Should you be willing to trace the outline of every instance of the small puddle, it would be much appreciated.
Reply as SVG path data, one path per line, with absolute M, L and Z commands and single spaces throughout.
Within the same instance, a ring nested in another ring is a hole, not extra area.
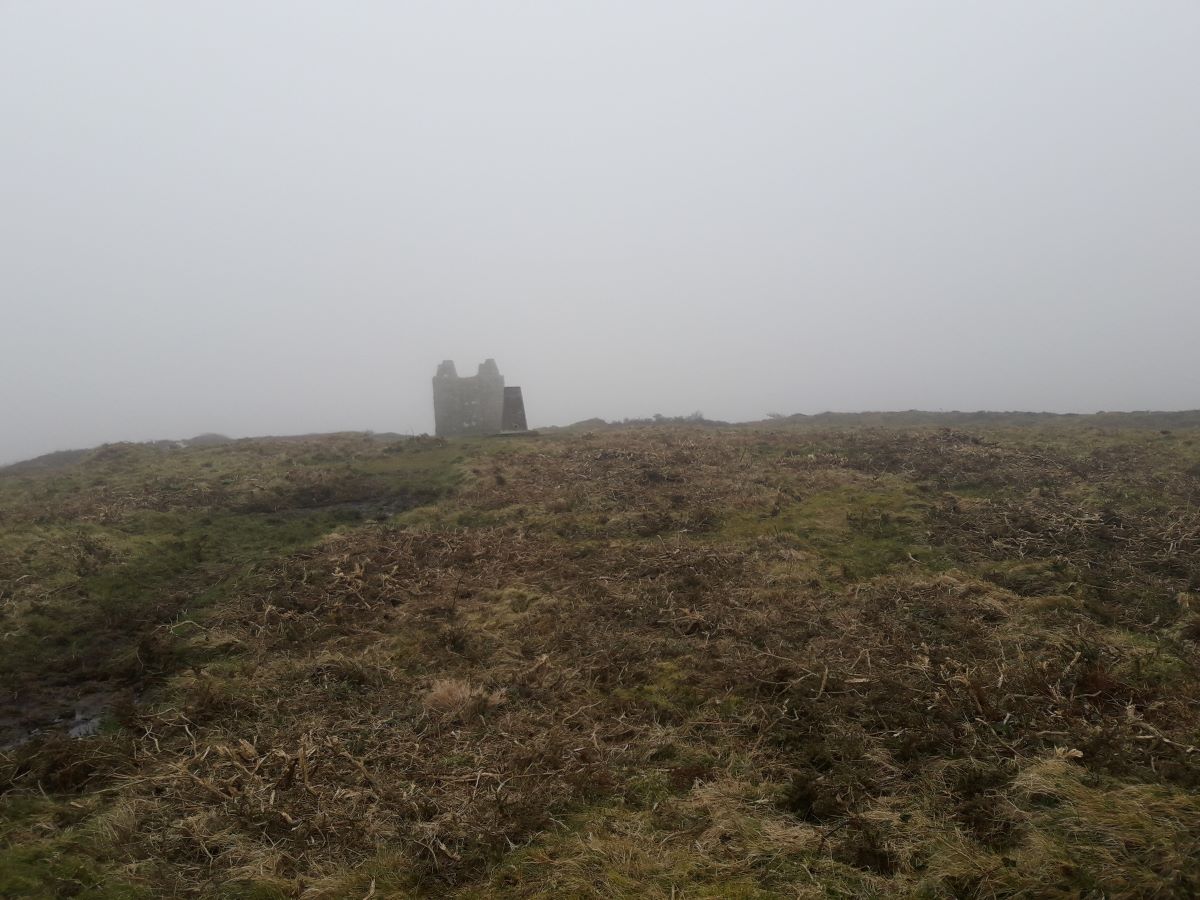
M 74 722 L 67 732 L 69 736 L 75 738 L 82 737 L 94 734 L 98 732 L 104 714 L 89 717 L 85 717 L 78 711 L 76 711 Z
M 72 701 L 66 698 L 43 698 L 12 710 L 0 712 L 0 751 L 7 751 L 20 746 L 39 736 L 55 732 L 63 733 L 72 738 L 82 738 L 99 733 L 105 717 L 111 710 L 118 696 L 117 692 L 104 690 L 79 695 Z

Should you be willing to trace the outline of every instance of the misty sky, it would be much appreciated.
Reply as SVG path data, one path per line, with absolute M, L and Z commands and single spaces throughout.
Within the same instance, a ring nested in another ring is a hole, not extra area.
M 1200 4 L 1186 2 L 632 2 L 68 2 L 0 0 L 0 461 L 55 449 L 217 431 L 239 436 L 353 429 L 432 431 L 430 377 L 443 357 L 468 374 L 488 355 L 524 393 L 531 426 L 693 411 L 731 420 L 832 409 L 1171 409 L 1200 407 Z

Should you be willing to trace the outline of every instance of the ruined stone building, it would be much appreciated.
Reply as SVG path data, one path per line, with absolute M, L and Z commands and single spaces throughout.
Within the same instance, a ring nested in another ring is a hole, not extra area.
M 440 437 L 471 435 L 487 435 L 526 431 L 527 427 L 521 387 L 507 387 L 494 359 L 489 359 L 479 365 L 476 376 L 458 377 L 453 360 L 442 361 L 433 380 L 433 390 L 436 434 Z

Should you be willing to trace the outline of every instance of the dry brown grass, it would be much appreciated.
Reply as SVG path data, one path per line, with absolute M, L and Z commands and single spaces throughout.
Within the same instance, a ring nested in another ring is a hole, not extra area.
M 456 499 L 380 524 L 361 525 L 264 567 L 184 637 L 196 666 L 175 676 L 168 693 L 130 712 L 125 759 L 82 784 L 101 786 L 120 803 L 89 839 L 156 891 L 217 896 L 239 882 L 287 896 L 717 896 L 1171 896 L 1198 889 L 1200 663 L 1186 596 L 1200 588 L 1190 456 L 1138 437 L 1138 468 L 1127 478 L 1129 453 L 958 433 L 636 430 L 495 446 L 468 459 L 470 479 Z M 41 776 L 26 758 L 5 772 L 11 790 L 30 790 Z
M 506 699 L 506 692 L 502 689 L 488 691 L 457 678 L 446 678 L 435 680 L 423 699 L 423 704 L 426 710 L 436 717 L 468 721 L 502 705 Z

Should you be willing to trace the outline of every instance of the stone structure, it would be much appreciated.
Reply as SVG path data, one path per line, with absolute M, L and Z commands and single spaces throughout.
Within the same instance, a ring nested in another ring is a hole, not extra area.
M 527 430 L 522 394 L 520 387 L 506 387 L 494 359 L 488 359 L 478 367 L 476 376 L 458 377 L 453 360 L 441 362 L 433 379 L 433 390 L 436 434 L 440 437 L 471 435 L 489 435 Z
M 517 386 L 505 386 L 503 397 L 502 432 L 523 432 L 527 430 L 527 425 L 521 388 Z

